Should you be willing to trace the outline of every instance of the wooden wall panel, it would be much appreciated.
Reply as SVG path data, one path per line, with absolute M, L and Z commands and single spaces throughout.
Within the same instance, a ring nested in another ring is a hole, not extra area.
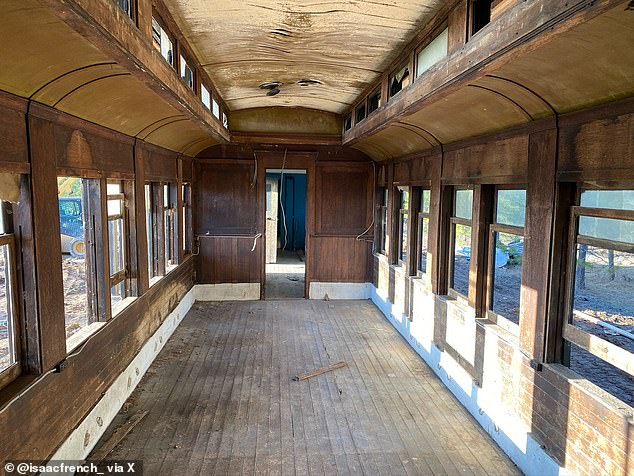
M 558 178 L 562 181 L 587 180 L 634 180 L 634 99 L 627 100 L 602 106 L 591 110 L 562 117 L 560 121 L 561 127 L 559 142 Z
M 7 93 L 0 92 L 0 170 L 22 172 L 28 170 L 27 124 L 26 123 L 26 101 L 22 99 Z
M 251 187 L 254 171 L 254 166 L 253 162 L 236 161 L 229 163 L 215 164 L 201 163 L 198 173 L 195 206 L 198 217 L 196 233 L 203 235 L 207 233 L 214 235 L 229 234 L 254 234 L 257 228 L 258 214 L 257 192 L 255 187 Z
M 248 237 L 201 236 L 199 256 L 196 276 L 199 283 L 209 284 L 232 283 L 260 283 L 260 256 L 258 248 L 261 244 L 261 240 L 258 240 L 256 249 L 252 252 L 254 238 Z
M 369 259 L 371 255 L 372 243 L 357 240 L 353 237 L 313 237 L 311 246 L 312 252 L 309 272 L 313 282 L 366 282 L 371 280 L 372 276 L 371 263 Z
M 468 0 L 461 0 L 450 14 L 448 21 L 448 53 L 451 54 L 463 47 L 466 42 L 467 26 L 467 22 Z
M 146 143 L 142 143 L 142 149 L 145 156 L 144 165 L 145 177 L 146 181 L 153 181 L 176 182 L 178 175 L 178 167 L 177 160 L 179 156 L 174 152 Z
M 396 161 L 394 165 L 394 183 L 401 185 L 414 185 L 426 183 L 435 178 L 435 173 L 439 172 L 442 159 L 442 154 L 437 150 L 431 153 Z
M 352 235 L 356 236 L 364 231 L 370 225 L 372 210 L 372 169 L 368 163 L 360 165 L 318 165 L 316 169 L 316 183 L 315 212 L 316 234 Z
M 442 180 L 447 183 L 455 182 L 484 183 L 520 183 L 525 182 L 526 178 L 528 159 L 528 145 L 529 141 L 528 134 L 522 134 L 515 137 L 499 139 L 493 138 L 489 141 L 468 145 L 458 148 L 450 147 L 443 157 Z

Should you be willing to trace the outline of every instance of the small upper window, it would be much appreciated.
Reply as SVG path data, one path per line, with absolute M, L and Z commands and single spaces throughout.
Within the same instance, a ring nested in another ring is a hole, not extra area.
M 203 103 L 207 108 L 207 109 L 211 110 L 211 95 L 209 91 L 205 85 L 201 83 L 201 100 Z
M 180 58 L 180 74 L 181 78 L 190 89 L 194 90 L 194 72 L 190 65 L 187 62 L 184 56 L 181 53 Z
M 370 114 L 380 108 L 381 104 L 381 93 L 380 89 L 378 89 L 371 94 L 368 99 L 368 114 Z
M 352 127 L 352 117 L 353 116 L 349 115 L 344 119 L 344 131 L 347 131 L 351 129 Z
M 409 67 L 405 64 L 402 68 L 398 69 L 396 73 L 390 76 L 389 83 L 389 89 L 390 97 L 393 97 L 408 86 L 409 86 L 411 80 L 410 75 Z
M 115 2 L 120 9 L 124 12 L 132 19 L 134 14 L 133 9 L 133 0 L 115 0 Z
M 228 116 L 223 112 L 222 116 L 223 118 L 222 123 L 223 121 L 223 126 L 228 129 Z
M 491 21 L 491 14 L 492 0 L 472 0 L 471 7 L 471 35 L 475 34 L 479 31 Z
M 366 104 L 364 103 L 357 107 L 355 115 L 355 119 L 356 119 L 355 123 L 357 124 L 363 121 L 366 117 Z
M 173 67 L 175 66 L 173 52 L 173 42 L 168 34 L 155 17 L 152 17 L 152 33 L 153 43 L 155 47 L 161 54 L 166 61 Z
M 448 29 L 446 29 L 436 37 L 425 47 L 418 52 L 417 59 L 416 75 L 419 76 L 447 56 L 448 50 Z
M 212 115 L 218 119 L 220 119 L 220 108 L 219 104 L 213 96 L 212 99 Z

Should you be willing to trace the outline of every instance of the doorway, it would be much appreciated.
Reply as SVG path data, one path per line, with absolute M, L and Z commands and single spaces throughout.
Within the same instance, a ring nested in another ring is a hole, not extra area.
M 306 274 L 305 261 L 306 229 L 306 189 L 307 183 L 305 170 L 294 170 L 266 169 L 266 241 L 265 288 L 265 299 L 301 299 L 305 297 L 305 278 Z

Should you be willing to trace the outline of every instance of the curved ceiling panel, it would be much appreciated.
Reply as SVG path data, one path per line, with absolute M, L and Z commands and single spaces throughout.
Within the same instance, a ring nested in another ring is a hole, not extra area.
M 634 12 L 624 10 L 624 4 L 559 36 L 540 48 L 500 68 L 495 74 L 518 82 L 536 92 L 550 103 L 559 113 L 563 113 L 634 95 Z
M 361 2 L 350 0 L 335 2 L 307 2 L 299 0 L 255 0 L 251 2 L 210 2 L 206 0 L 166 0 L 165 3 L 211 78 L 232 110 L 275 105 L 309 107 L 341 114 L 385 69 L 400 50 L 447 2 L 439 0 L 408 0 L 384 2 Z M 268 98 L 258 85 L 266 81 L 280 81 L 284 83 L 278 96 Z M 303 88 L 294 83 L 303 79 L 315 79 L 324 84 L 316 87 Z
M 188 155 L 193 156 L 202 150 L 218 142 L 209 137 L 209 135 L 189 121 L 177 121 L 168 123 L 148 135 L 145 140 L 156 145 L 185 153 Z
M 231 130 L 237 132 L 250 132 L 284 134 L 318 134 L 341 135 L 342 123 L 340 116 L 316 110 L 274 107 L 276 108 L 263 108 L 247 109 L 233 112 L 231 116 Z
M 71 71 L 93 64 L 112 61 L 96 48 L 67 26 L 61 22 L 42 6 L 32 0 L 9 0 L 2 3 L 2 66 L 0 70 L 0 89 L 4 90 L 23 97 L 29 97 L 47 83 Z

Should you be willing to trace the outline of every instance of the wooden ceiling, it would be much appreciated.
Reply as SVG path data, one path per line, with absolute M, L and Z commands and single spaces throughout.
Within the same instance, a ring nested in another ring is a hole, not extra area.
M 570 112 L 634 95 L 634 21 L 634 12 L 626 11 L 627 1 L 617 7 L 556 37 L 543 45 L 500 66 L 478 75 L 450 94 L 435 94 L 416 111 L 389 121 L 386 125 L 350 144 L 377 160 L 396 158 L 430 149 L 439 145 L 498 131 L 542 118 Z
M 260 107 L 293 106 L 342 113 L 357 99 L 360 93 L 376 80 L 400 51 L 446 2 L 439 0 L 415 0 L 306 2 L 302 0 L 257 0 L 251 1 L 165 0 L 166 5 L 206 71 L 232 111 Z M 283 82 L 280 94 L 269 98 L 259 85 L 270 80 Z M 296 83 L 303 79 L 317 80 L 322 84 L 302 87 Z

